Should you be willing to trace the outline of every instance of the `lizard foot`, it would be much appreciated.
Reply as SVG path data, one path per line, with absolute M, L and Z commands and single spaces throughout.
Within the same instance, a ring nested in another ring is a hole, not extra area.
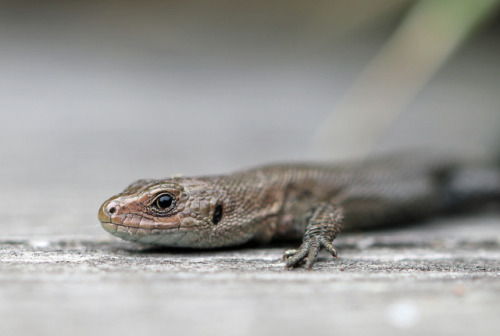
M 306 269 L 311 269 L 320 250 L 324 248 L 333 256 L 337 259 L 337 253 L 332 243 L 323 237 L 312 237 L 306 241 L 302 243 L 298 250 L 293 249 L 285 252 L 283 257 L 286 262 L 286 268 L 297 267 L 307 256 L 306 265 Z

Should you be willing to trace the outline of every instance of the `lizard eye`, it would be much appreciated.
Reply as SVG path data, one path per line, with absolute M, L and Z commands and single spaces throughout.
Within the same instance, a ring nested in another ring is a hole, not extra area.
M 159 195 L 154 202 L 154 204 L 159 210 L 163 211 L 167 210 L 172 207 L 172 206 L 174 203 L 174 199 L 172 195 L 164 193 Z

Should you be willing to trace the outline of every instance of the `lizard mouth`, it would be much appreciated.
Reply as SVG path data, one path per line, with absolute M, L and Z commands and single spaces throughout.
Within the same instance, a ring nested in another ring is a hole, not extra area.
M 109 222 L 100 221 L 101 225 L 104 229 L 105 230 L 110 233 L 114 233 L 116 232 L 119 225 L 117 225 L 108 221 Z
M 151 238 L 159 236 L 163 234 L 167 234 L 174 230 L 168 229 L 152 229 L 140 228 L 128 226 L 121 224 L 114 223 L 110 221 L 101 221 L 101 225 L 104 229 L 104 230 L 113 235 L 121 238 L 126 240 L 130 240 L 134 241 L 138 239 L 142 239 L 144 237 L 151 237 Z
M 108 216 L 107 220 L 101 221 L 101 225 L 104 229 L 106 231 L 114 236 L 128 241 L 151 245 L 157 245 L 173 247 L 183 247 L 187 248 L 194 247 L 190 242 L 189 232 L 179 232 L 178 228 L 155 229 L 151 229 L 132 227 L 121 224 L 114 223 L 110 221 Z

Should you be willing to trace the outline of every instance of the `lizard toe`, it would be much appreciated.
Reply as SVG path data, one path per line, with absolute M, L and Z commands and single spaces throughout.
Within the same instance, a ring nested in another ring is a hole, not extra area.
M 287 268 L 299 266 L 297 265 L 308 255 L 310 247 L 310 243 L 306 242 L 304 242 L 295 253 L 290 253 L 289 256 L 286 261 L 286 266 Z M 286 251 L 289 252 L 294 250 L 289 250 L 291 251 Z M 287 253 L 284 254 L 287 255 Z
M 285 261 L 292 256 L 297 253 L 297 250 L 295 249 L 289 249 L 291 250 L 287 250 L 283 255 L 283 260 Z
M 332 243 L 325 238 L 315 237 L 303 243 L 297 250 L 293 249 L 285 252 L 283 258 L 286 262 L 286 268 L 297 267 L 303 260 L 307 260 L 305 266 L 307 269 L 311 269 L 316 260 L 319 253 L 323 248 L 330 253 L 333 257 L 337 258 L 337 252 L 335 248 Z

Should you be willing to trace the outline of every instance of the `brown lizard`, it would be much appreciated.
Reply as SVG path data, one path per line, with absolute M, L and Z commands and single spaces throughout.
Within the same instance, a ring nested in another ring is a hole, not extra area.
M 133 242 L 171 247 L 210 248 L 240 245 L 250 241 L 266 243 L 274 239 L 303 239 L 298 249 L 285 252 L 286 267 L 298 266 L 304 259 L 306 268 L 311 268 L 320 250 L 324 249 L 336 257 L 337 253 L 332 243 L 341 230 L 363 229 L 401 223 L 423 218 L 500 198 L 500 170 L 495 167 L 472 164 L 462 164 L 452 160 L 445 160 L 433 155 L 410 154 L 401 156 L 396 155 L 355 163 L 339 165 L 304 164 L 287 164 L 271 165 L 219 176 L 195 177 L 178 177 L 135 181 L 119 194 L 110 198 L 101 206 L 98 216 L 103 228 L 113 235 Z

